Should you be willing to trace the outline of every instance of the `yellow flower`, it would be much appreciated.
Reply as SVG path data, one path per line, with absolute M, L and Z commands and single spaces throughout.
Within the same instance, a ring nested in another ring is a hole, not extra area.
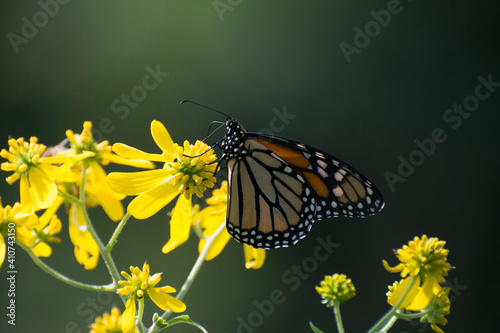
M 385 268 L 390 272 L 396 273 L 399 272 L 404 279 L 397 285 L 393 286 L 388 300 L 389 304 L 394 305 L 397 303 L 410 283 L 413 276 L 419 280 L 413 286 L 412 290 L 410 290 L 400 307 L 410 310 L 417 311 L 426 308 L 433 298 L 442 288 L 440 284 L 444 282 L 449 270 L 451 269 L 451 265 L 447 261 L 449 250 L 443 248 L 446 242 L 434 237 L 429 238 L 424 234 L 422 238 L 416 237 L 406 245 L 395 251 L 395 252 L 401 263 L 394 267 L 390 267 L 384 259 L 383 263 Z
M 151 133 L 158 147 L 162 150 L 162 154 L 149 154 L 123 144 L 115 144 L 112 149 L 120 156 L 131 158 L 141 158 L 164 163 L 163 168 L 149 171 L 130 173 L 111 173 L 107 178 L 108 183 L 116 192 L 128 195 L 138 195 L 131 202 L 126 210 L 137 219 L 145 219 L 156 213 L 180 194 L 175 206 L 170 223 L 170 241 L 163 249 L 164 254 L 188 240 L 192 218 L 192 207 L 191 196 L 194 192 L 199 198 L 207 188 L 213 187 L 216 180 L 214 176 L 216 157 L 205 143 L 198 141 L 192 146 L 187 140 L 182 147 L 173 142 L 168 132 L 161 122 L 154 120 L 151 124 Z
M 49 257 L 52 253 L 52 249 L 46 242 L 59 243 L 61 242 L 60 238 L 55 237 L 61 230 L 61 222 L 55 214 L 55 210 L 52 208 L 47 209 L 39 219 L 38 225 L 30 230 L 25 228 L 17 230 L 18 237 L 22 243 L 31 248 L 34 254 L 39 257 Z
M 89 333 L 123 333 L 122 326 L 122 319 L 120 311 L 116 306 L 111 309 L 111 313 L 104 312 L 101 318 L 101 316 L 96 317 L 95 321 L 90 326 L 91 329 Z
M 126 272 L 122 271 L 121 275 L 127 279 L 117 282 L 121 287 L 117 292 L 121 295 L 131 295 L 126 304 L 126 309 L 122 316 L 122 327 L 124 333 L 135 332 L 135 327 L 134 325 L 136 308 L 135 299 L 145 298 L 149 297 L 155 304 L 163 310 L 170 310 L 174 312 L 183 312 L 187 308 L 183 302 L 168 294 L 176 291 L 173 287 L 167 286 L 156 288 L 157 283 L 161 280 L 161 272 L 150 276 L 150 269 L 148 264 L 144 263 L 142 271 L 139 267 L 130 267 L 131 275 Z
M 91 163 L 95 162 L 103 165 L 107 165 L 111 162 L 113 163 L 148 169 L 153 168 L 154 164 L 147 160 L 142 159 L 126 158 L 113 154 L 112 149 L 107 140 L 98 143 L 93 139 L 92 130 L 92 122 L 86 121 L 83 125 L 83 129 L 81 134 L 74 134 L 71 130 L 67 130 L 66 133 L 70 143 L 71 149 L 58 155 L 78 156 L 79 155 L 88 152 L 94 153 L 85 160 L 86 162 Z
M 131 158 L 140 158 L 164 163 L 163 168 L 149 171 L 130 173 L 111 173 L 107 178 L 108 183 L 116 192 L 128 195 L 137 195 L 128 206 L 128 212 L 137 219 L 146 219 L 159 211 L 178 195 L 183 194 L 177 202 L 172 219 L 172 234 L 180 233 L 186 238 L 186 229 L 189 233 L 189 227 L 191 219 L 191 196 L 194 192 L 199 198 L 207 188 L 213 187 L 216 180 L 213 174 L 215 170 L 214 162 L 217 158 L 205 143 L 198 141 L 192 146 L 187 140 L 182 147 L 173 142 L 168 132 L 161 122 L 155 120 L 151 124 L 151 133 L 158 147 L 162 150 L 162 154 L 149 154 L 123 144 L 115 144 L 112 150 L 121 156 Z M 183 220 L 179 222 L 179 218 Z
M 20 178 L 20 187 L 21 203 L 27 211 L 36 210 L 39 208 L 46 208 L 53 204 L 57 196 L 57 188 L 55 183 L 50 174 L 52 166 L 43 162 L 42 155 L 47 146 L 37 143 L 38 139 L 32 136 L 29 143 L 20 138 L 16 140 L 12 138 L 8 140 L 9 147 L 9 151 L 2 149 L 0 156 L 10 161 L 1 164 L 1 169 L 5 171 L 13 171 L 14 173 L 5 179 L 10 185 Z
M 71 148 L 57 155 L 70 157 L 79 156 L 85 153 L 89 153 L 89 156 L 83 160 L 86 171 L 86 184 L 85 191 L 88 197 L 86 201 L 89 206 L 101 205 L 111 220 L 118 221 L 124 216 L 124 210 L 121 201 L 125 196 L 115 192 L 110 188 L 106 181 L 106 174 L 101 165 L 107 165 L 111 162 L 119 164 L 142 168 L 153 168 L 154 164 L 150 161 L 142 159 L 128 159 L 117 155 L 113 153 L 108 141 L 103 141 L 98 143 L 93 139 L 91 122 L 87 121 L 83 123 L 83 129 L 81 134 L 76 134 L 69 130 L 65 131 Z M 71 165 L 72 168 L 76 166 Z
M 352 283 L 351 279 L 347 279 L 346 275 L 337 273 L 330 276 L 326 275 L 324 279 L 320 282 L 320 286 L 316 286 L 315 288 L 317 292 L 322 298 L 322 303 L 329 307 L 333 307 L 335 301 L 342 303 L 354 297 L 356 291 Z
M 116 155 L 112 152 L 108 141 L 96 142 L 92 134 L 92 123 L 87 121 L 83 125 L 82 134 L 75 134 L 70 129 L 66 131 L 67 138 L 57 146 L 48 148 L 42 155 L 42 161 L 55 164 L 51 170 L 51 176 L 57 185 L 59 191 L 78 198 L 83 180 L 85 185 L 85 207 L 94 207 L 100 205 L 112 221 L 118 221 L 124 216 L 124 210 L 121 201 L 125 196 L 113 191 L 106 182 L 106 174 L 101 165 L 106 165 L 110 162 L 137 167 L 148 168 L 153 168 L 155 164 L 146 160 L 127 159 Z M 78 262 L 88 270 L 95 268 L 98 262 L 99 254 L 97 244 L 88 231 L 82 210 L 74 202 L 68 201 L 69 223 L 69 230 L 70 238 L 74 246 L 74 253 Z M 53 203 L 54 211 L 65 201 L 59 196 Z M 82 169 L 85 169 L 84 179 L 82 179 Z M 70 148 L 65 147 L 69 143 Z
M 38 225 L 38 217 L 33 213 L 28 213 L 24 212 L 20 203 L 16 202 L 12 207 L 7 204 L 4 208 L 0 199 L 0 268 L 5 259 L 6 247 L 4 236 L 6 237 L 8 243 L 13 245 L 15 243 L 19 229 L 25 229 L 30 232 L 35 227 Z
M 199 243 L 199 252 L 201 252 L 206 243 L 204 239 L 211 236 L 226 220 L 227 205 L 228 185 L 227 181 L 223 181 L 220 188 L 213 190 L 212 196 L 206 200 L 208 206 L 194 215 L 193 220 L 194 227 L 200 226 L 203 231 L 203 236 Z M 257 249 L 245 244 L 243 245 L 245 260 L 245 267 L 248 269 L 259 269 L 264 264 L 266 253 L 266 249 Z M 205 260 L 211 260 L 221 253 L 224 248 L 231 237 L 225 228 L 217 237 L 212 244 L 206 255 Z

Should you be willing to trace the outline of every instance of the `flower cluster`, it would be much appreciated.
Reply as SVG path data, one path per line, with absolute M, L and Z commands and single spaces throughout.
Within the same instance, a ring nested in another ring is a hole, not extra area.
M 126 159 L 112 153 L 108 141 L 95 142 L 92 135 L 92 122 L 84 122 L 82 134 L 76 134 L 70 130 L 66 131 L 67 138 L 57 146 L 48 148 L 44 145 L 39 143 L 37 137 L 31 137 L 29 143 L 22 138 L 8 140 L 9 150 L 2 149 L 0 156 L 9 161 L 1 164 L 1 169 L 13 173 L 5 179 L 10 184 L 20 180 L 20 201 L 13 206 L 13 211 L 6 205 L 2 225 L 7 225 L 12 219 L 16 226 L 17 241 L 30 248 L 37 257 L 50 257 L 51 249 L 48 243 L 57 243 L 61 240 L 54 236 L 62 230 L 62 224 L 56 213 L 61 204 L 66 204 L 68 214 L 70 239 L 74 245 L 75 259 L 87 269 L 94 269 L 98 263 L 99 251 L 94 238 L 89 232 L 82 202 L 87 207 L 101 206 L 113 222 L 123 218 L 124 211 L 121 201 L 125 196 L 111 190 L 105 180 L 106 174 L 101 165 L 106 165 L 111 162 L 143 168 L 153 168 L 151 161 Z M 1 248 L 5 246 L 2 239 Z M 31 216 L 27 221 L 25 216 Z M 44 208 L 46 212 L 40 213 Z
M 191 273 L 183 287 L 178 299 L 167 294 L 175 292 L 171 286 L 156 287 L 161 279 L 161 273 L 150 275 L 149 265 L 144 263 L 142 270 L 137 267 L 130 267 L 130 273 L 120 272 L 125 279 L 120 281 L 118 271 L 110 253 L 123 227 L 131 215 L 140 220 L 154 215 L 176 198 L 176 202 L 170 215 L 170 238 L 161 250 L 166 254 L 187 241 L 192 230 L 200 237 L 199 247 L 200 255 L 192 271 L 197 272 L 196 266 L 217 256 L 229 241 L 230 236 L 225 227 L 228 196 L 228 182 L 223 182 L 220 188 L 214 189 L 211 197 L 206 200 L 207 206 L 202 209 L 192 203 L 193 194 L 200 199 L 207 189 L 214 187 L 217 159 L 212 148 L 200 141 L 190 144 L 187 140 L 181 145 L 174 143 L 164 125 L 154 120 L 151 124 L 151 134 L 161 152 L 157 154 L 147 153 L 122 143 L 117 143 L 111 146 L 108 141 L 97 142 L 92 135 L 92 122 L 84 122 L 82 133 L 75 133 L 71 130 L 66 131 L 66 139 L 56 146 L 48 147 L 39 143 L 37 137 L 31 137 L 28 143 L 22 138 L 8 140 L 9 149 L 0 151 L 0 156 L 8 160 L 0 165 L 3 171 L 12 172 L 6 179 L 9 184 L 20 182 L 20 200 L 12 206 L 0 204 L 0 267 L 5 259 L 6 243 L 19 242 L 39 266 L 69 284 L 88 289 L 114 291 L 121 295 L 126 307 L 123 314 L 116 308 L 96 319 L 91 326 L 91 332 L 137 332 L 139 327 L 144 330 L 142 322 L 144 299 L 150 299 L 165 312 L 161 317 L 155 314 L 152 329 L 169 325 L 165 320 L 171 312 L 182 312 L 187 308 L 181 300 L 191 283 Z M 110 285 L 96 286 L 72 280 L 53 270 L 38 258 L 50 256 L 53 250 L 49 244 L 60 242 L 58 235 L 64 226 L 56 214 L 63 204 L 68 215 L 68 231 L 76 260 L 87 270 L 95 269 L 101 256 L 113 280 Z M 88 209 L 101 206 L 111 221 L 119 222 L 107 246 L 99 239 L 88 214 Z M 245 266 L 249 269 L 259 269 L 265 261 L 265 250 L 257 249 L 244 245 Z M 115 172 L 107 175 L 103 167 L 111 163 L 115 163 L 149 170 L 138 172 Z M 127 215 L 121 201 L 127 196 L 136 196 L 127 207 Z M 186 316 L 173 319 L 177 322 L 182 321 L 194 323 Z M 161 168 L 156 168 L 154 162 L 162 163 Z
M 349 280 L 345 274 L 336 274 L 324 276 L 324 280 L 320 281 L 320 286 L 315 287 L 317 292 L 322 298 L 322 303 L 329 307 L 333 307 L 335 302 L 343 303 L 354 297 L 356 295 L 356 291 L 352 282 L 350 278 Z
M 425 234 L 421 238 L 416 237 L 406 245 L 401 248 L 396 250 L 395 253 L 400 262 L 397 266 L 391 268 L 385 260 L 383 262 L 384 266 L 389 272 L 400 273 L 403 279 L 394 283 L 389 289 L 388 295 L 388 303 L 401 309 L 412 311 L 422 311 L 423 315 L 420 320 L 429 322 L 434 331 L 439 332 L 443 332 L 436 324 L 444 325 L 448 321 L 443 317 L 449 313 L 450 303 L 448 298 L 449 288 L 443 287 L 448 272 L 452 267 L 447 261 L 449 250 L 444 248 L 446 242 L 434 237 L 428 238 Z
M 123 270 L 120 274 L 127 279 L 117 282 L 122 288 L 118 289 L 119 295 L 131 295 L 126 304 L 126 308 L 122 317 L 122 327 L 124 333 L 135 332 L 136 299 L 150 298 L 157 306 L 164 310 L 170 310 L 174 312 L 184 312 L 186 308 L 185 303 L 167 294 L 177 291 L 173 287 L 167 286 L 157 288 L 155 287 L 161 279 L 161 273 L 157 273 L 151 276 L 149 265 L 144 263 L 142 270 L 138 267 L 130 267 L 131 275 Z
M 96 317 L 95 321 L 91 324 L 90 328 L 91 328 L 89 333 L 123 333 L 122 326 L 122 317 L 120 311 L 116 306 L 111 309 L 111 313 L 104 312 L 101 318 L 101 316 Z

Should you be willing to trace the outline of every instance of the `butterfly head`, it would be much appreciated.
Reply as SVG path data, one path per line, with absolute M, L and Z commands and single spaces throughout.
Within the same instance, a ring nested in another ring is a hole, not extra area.
M 221 148 L 226 158 L 230 158 L 238 155 L 241 147 L 243 143 L 243 138 L 245 134 L 245 131 L 238 121 L 232 118 L 228 118 L 226 121 L 226 134 L 220 144 L 220 148 Z

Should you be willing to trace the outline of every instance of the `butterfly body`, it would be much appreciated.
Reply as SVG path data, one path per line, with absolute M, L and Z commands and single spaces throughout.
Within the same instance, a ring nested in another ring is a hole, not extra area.
M 350 217 L 363 217 L 375 214 L 381 210 L 384 204 L 382 196 L 375 186 L 352 167 L 330 155 L 310 146 L 289 139 L 267 134 L 246 132 L 235 119 L 228 118 L 226 122 L 226 135 L 219 145 L 223 153 L 222 158 L 227 161 L 229 187 L 228 192 L 227 229 L 231 236 L 240 242 L 259 248 L 269 249 L 293 245 L 306 236 L 315 221 L 323 218 L 343 216 Z

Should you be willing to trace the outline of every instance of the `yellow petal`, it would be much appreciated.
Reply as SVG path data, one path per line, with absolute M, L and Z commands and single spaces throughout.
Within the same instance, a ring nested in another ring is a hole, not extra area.
M 153 120 L 151 124 L 151 131 L 153 138 L 158 146 L 163 151 L 172 151 L 174 143 L 165 127 L 161 122 L 154 120 Z
M 15 215 L 15 223 L 19 226 L 23 226 L 29 228 L 33 228 L 37 226 L 39 222 L 39 220 L 36 214 L 30 213 L 26 213 L 20 212 Z
M 23 212 L 28 213 L 33 213 L 35 210 L 36 206 L 34 202 L 33 201 L 32 193 L 29 187 L 29 183 L 27 177 L 23 175 L 20 179 L 20 204 L 21 202 Z
M 150 190 L 137 196 L 134 200 L 132 200 L 127 209 L 129 213 L 137 219 L 145 219 L 153 215 L 165 206 L 179 194 L 178 188 L 172 186 L 167 184 L 161 184 Z
M 127 159 L 117 155 L 111 153 L 107 154 L 106 154 L 105 158 L 112 162 L 112 163 L 126 165 L 140 168 L 149 169 L 154 169 L 155 165 L 155 164 L 148 160 L 136 159 Z
M 245 263 L 245 268 L 250 269 L 257 269 L 261 268 L 264 263 L 266 255 L 266 253 L 265 249 L 257 249 L 251 246 L 244 244 L 243 247 L 244 251 Z
M 165 311 L 169 309 L 175 312 L 182 312 L 186 310 L 186 305 L 181 301 L 163 292 L 158 288 L 152 288 L 148 290 L 149 296 L 154 303 L 163 310 Z
M 386 270 L 392 273 L 402 272 L 401 271 L 403 270 L 404 266 L 403 262 L 391 268 L 386 260 L 381 260 L 383 261 L 383 265 Z
M 38 207 L 43 208 L 48 208 L 53 204 L 56 199 L 57 195 L 57 189 L 56 185 L 53 180 L 42 171 L 36 167 L 32 167 L 29 171 L 29 182 L 30 186 L 33 190 L 33 192 L 37 201 L 36 203 Z
M 165 158 L 160 154 L 151 154 L 121 143 L 115 143 L 112 148 L 113 152 L 122 157 L 130 159 L 148 160 L 151 161 L 165 162 Z
M 226 209 L 218 210 L 217 213 L 214 213 L 216 207 L 210 206 L 204 209 L 203 209 L 202 213 L 198 216 L 201 220 L 201 226 L 204 231 L 203 236 L 208 237 L 214 233 L 218 228 L 226 219 Z
M 5 258 L 6 249 L 5 242 L 3 236 L 4 235 L 0 235 L 0 269 Z
M 220 233 L 215 239 L 210 249 L 209 249 L 204 259 L 208 261 L 211 260 L 220 254 L 228 242 L 231 237 L 227 231 L 223 229 Z M 205 240 L 201 239 L 199 243 L 199 252 L 201 252 L 206 243 Z
M 51 247 L 47 244 L 44 242 L 40 242 L 32 249 L 34 254 L 38 257 L 48 257 L 51 255 L 52 251 Z
M 47 165 L 41 165 L 40 168 L 48 175 L 58 184 L 65 182 L 66 183 L 79 183 L 81 179 L 80 173 L 74 169 L 72 164 L 65 164 L 61 166 Z
M 36 236 L 33 235 L 32 230 L 33 229 L 20 228 L 16 228 L 16 235 L 18 239 L 17 241 L 28 247 L 31 247 L 37 240 Z
M 98 191 L 91 193 L 96 196 L 100 204 L 110 219 L 115 222 L 121 220 L 124 215 L 124 209 L 121 201 L 116 199 L 111 192 L 111 189 L 106 189 L 105 187 L 109 188 L 106 183 L 102 183 L 104 186 L 101 187 L 102 191 Z
M 61 164 L 65 163 L 74 164 L 77 162 L 87 158 L 92 157 L 96 154 L 95 153 L 90 151 L 85 151 L 80 154 L 76 155 L 73 154 L 75 153 L 71 153 L 71 155 L 66 155 L 65 153 L 61 153 L 56 156 L 52 156 L 40 158 L 39 162 L 41 163 L 54 164 Z
M 408 287 L 412 279 L 411 276 L 402 280 L 401 282 L 388 299 L 388 303 L 393 306 L 395 306 L 403 295 Z M 417 281 L 413 285 L 406 295 L 404 301 L 400 304 L 399 308 L 406 308 L 414 299 L 416 294 L 417 294 L 420 283 L 420 277 L 416 276 Z
M 56 213 L 60 206 L 64 203 L 64 199 L 63 198 L 58 196 L 55 201 L 54 204 L 49 207 L 43 214 L 39 219 L 40 223 L 39 229 L 40 228 L 42 228 L 49 224 L 52 218 Z
M 174 249 L 185 242 L 189 237 L 190 230 L 191 226 L 192 216 L 192 207 L 191 198 L 187 199 L 182 194 L 178 199 L 175 207 L 173 211 L 172 217 L 170 223 L 170 240 L 166 243 L 162 249 L 162 253 L 167 253 Z
M 161 183 L 166 180 L 170 173 L 167 169 L 157 169 L 153 170 L 138 172 L 112 172 L 107 176 L 106 180 L 109 185 L 114 191 L 127 195 L 137 195 L 148 191 L 159 185 Z
M 155 288 L 163 292 L 168 293 L 172 293 L 176 292 L 176 289 L 170 286 L 166 286 L 157 288 Z
M 61 230 L 62 226 L 62 224 L 59 218 L 55 215 L 53 215 L 50 220 L 49 224 L 49 228 L 47 230 L 47 234 L 52 235 L 58 234 Z
M 95 162 L 90 165 L 90 176 L 92 180 L 93 185 L 88 187 L 86 190 L 95 196 L 104 210 L 108 216 L 112 221 L 118 221 L 122 218 L 124 214 L 124 210 L 119 198 L 124 198 L 124 196 L 115 194 L 106 182 L 106 175 L 102 167 L 97 163 Z
M 97 266 L 99 258 L 99 250 L 97 245 L 90 233 L 84 233 L 83 242 L 80 246 L 82 253 L 82 260 L 81 264 L 83 264 L 86 270 L 93 270 Z
M 433 275 L 428 275 L 422 287 L 418 291 L 412 303 L 408 307 L 407 309 L 413 311 L 419 311 L 425 309 L 429 304 L 433 298 L 439 291 L 441 288 L 437 280 Z
M 122 315 L 122 327 L 123 333 L 136 333 L 137 331 L 136 327 L 135 326 L 135 316 L 136 312 L 135 297 L 131 297 L 126 303 L 126 308 Z
M 75 257 L 80 264 L 83 265 L 86 270 L 94 269 L 97 265 L 99 258 L 99 250 L 97 245 L 85 226 L 85 222 L 82 211 L 78 205 L 72 204 L 69 209 L 69 232 L 70 238 L 74 246 L 74 251 Z

